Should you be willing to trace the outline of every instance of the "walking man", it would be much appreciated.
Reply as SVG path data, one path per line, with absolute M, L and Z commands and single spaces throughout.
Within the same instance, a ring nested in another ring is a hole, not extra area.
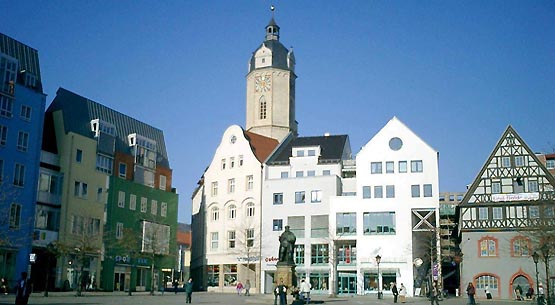
M 302 296 L 305 300 L 305 304 L 309 304 L 310 298 L 310 292 L 311 288 L 312 288 L 310 283 L 304 279 L 302 279 L 300 286 L 300 292 Z
M 31 286 L 28 280 L 27 279 L 27 272 L 22 272 L 21 275 L 21 279 L 17 281 L 16 294 L 15 305 L 26 305 L 28 304 L 28 300 L 31 292 Z
M 192 279 L 193 278 L 189 278 L 189 279 L 185 285 L 186 301 L 186 303 L 191 303 L 192 299 L 193 286 Z

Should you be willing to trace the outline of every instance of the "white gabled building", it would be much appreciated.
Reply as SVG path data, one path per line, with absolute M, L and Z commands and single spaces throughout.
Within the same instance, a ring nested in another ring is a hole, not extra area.
M 422 271 L 430 270 L 430 247 L 420 246 L 423 242 L 428 245 L 432 231 L 437 232 L 438 194 L 438 153 L 407 127 L 401 121 L 394 117 L 361 149 L 356 158 L 356 196 L 344 196 L 332 197 L 330 201 L 330 228 L 333 234 L 332 238 L 337 255 L 336 273 L 338 293 L 355 293 L 359 294 L 378 293 L 378 283 L 382 284 L 379 291 L 389 293 L 391 282 L 404 283 L 410 297 L 421 285 L 422 279 L 417 276 L 417 269 L 413 264 L 419 257 L 423 262 Z M 434 261 L 437 262 L 437 239 L 434 239 L 433 252 Z M 377 255 L 382 256 L 378 271 L 376 259 Z M 420 286 L 414 288 L 413 282 Z
M 329 278 L 331 270 L 327 257 L 329 252 L 329 197 L 341 195 L 342 185 L 342 161 L 352 159 L 348 135 L 327 135 L 311 137 L 288 137 L 268 160 L 265 167 L 264 175 L 262 217 L 263 221 L 262 232 L 265 242 L 262 249 L 262 279 L 264 291 L 269 294 L 272 290 L 279 248 L 278 239 L 287 224 L 297 238 L 295 250 L 295 258 L 297 277 L 310 279 L 314 293 L 327 293 L 329 289 Z
M 210 165 L 206 170 L 193 197 L 193 212 L 192 231 L 195 237 L 191 261 L 191 272 L 198 284 L 197 289 L 205 289 L 211 291 L 230 292 L 234 290 L 238 280 L 244 282 L 250 280 L 253 292 L 258 291 L 258 275 L 260 271 L 260 263 L 259 259 L 261 243 L 260 223 L 261 215 L 261 201 L 262 165 L 264 161 L 278 144 L 276 140 L 248 132 L 236 125 L 232 125 L 224 133 Z

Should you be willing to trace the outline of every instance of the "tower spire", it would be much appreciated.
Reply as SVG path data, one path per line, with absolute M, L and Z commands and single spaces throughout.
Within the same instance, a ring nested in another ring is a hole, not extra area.
M 275 23 L 274 16 L 275 6 L 271 4 L 270 9 L 272 13 L 272 17 L 270 21 L 266 27 L 266 41 L 271 40 L 279 40 L 279 27 L 276 22 Z

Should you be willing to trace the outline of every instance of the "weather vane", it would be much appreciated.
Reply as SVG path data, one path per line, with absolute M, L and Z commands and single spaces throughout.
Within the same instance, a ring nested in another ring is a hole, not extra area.
M 270 9 L 272 13 L 272 17 L 274 17 L 275 6 L 273 4 L 272 6 L 271 4 Z

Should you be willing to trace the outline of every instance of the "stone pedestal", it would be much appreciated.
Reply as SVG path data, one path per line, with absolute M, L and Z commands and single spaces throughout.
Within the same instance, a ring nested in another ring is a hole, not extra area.
M 276 265 L 277 269 L 274 278 L 277 284 L 279 285 L 282 280 L 283 284 L 287 286 L 289 289 L 297 285 L 296 281 L 295 270 L 295 264 L 293 264 L 280 262 Z

